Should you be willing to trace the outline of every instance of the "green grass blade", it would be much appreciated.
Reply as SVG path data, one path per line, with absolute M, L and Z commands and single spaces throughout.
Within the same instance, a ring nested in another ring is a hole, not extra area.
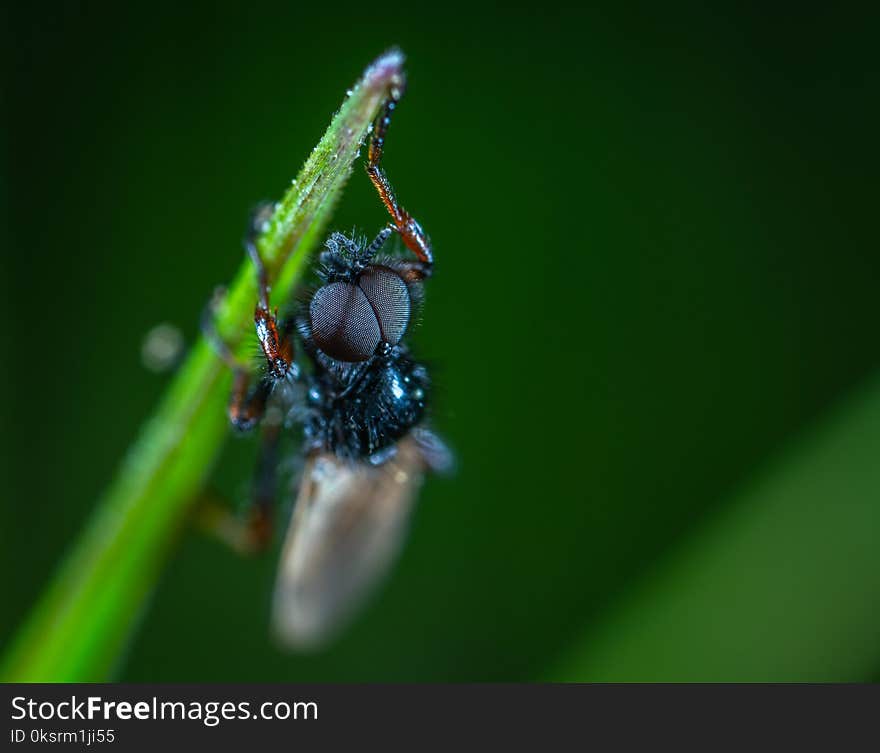
M 0 667 L 0 676 L 6 681 L 92 681 L 104 679 L 117 663 L 172 544 L 226 436 L 225 408 L 230 380 L 228 371 L 203 340 L 193 349 L 152 418 L 146 423 L 89 523 L 12 644 Z M 290 295 L 310 255 L 323 237 L 335 201 L 340 194 L 368 130 L 390 88 L 402 84 L 402 55 L 394 50 L 375 60 L 351 92 L 275 212 L 258 245 L 273 281 L 273 303 L 283 302 Z M 252 327 L 256 289 L 254 271 L 245 259 L 217 316 L 218 329 L 234 348 Z
M 880 383 L 851 402 L 787 455 L 778 466 L 736 497 L 721 515 L 709 523 L 579 642 L 554 672 L 551 679 L 573 681 L 863 681 L 874 677 L 880 661 Z

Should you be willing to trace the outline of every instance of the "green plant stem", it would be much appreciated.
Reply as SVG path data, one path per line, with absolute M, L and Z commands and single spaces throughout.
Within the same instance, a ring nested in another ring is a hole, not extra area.
M 203 340 L 198 341 L 155 412 L 146 423 L 93 516 L 10 647 L 0 668 L 0 676 L 6 681 L 94 681 L 106 679 L 122 653 L 175 538 L 228 433 L 225 412 L 230 380 L 228 370 Z M 402 84 L 403 55 L 393 50 L 374 61 L 347 98 L 274 213 L 257 244 L 273 282 L 272 297 L 275 304 L 289 298 L 309 256 L 323 237 L 332 209 L 345 184 L 368 130 L 389 90 Z M 252 266 L 245 259 L 217 315 L 218 331 L 237 350 L 244 334 L 252 330 L 256 285 Z

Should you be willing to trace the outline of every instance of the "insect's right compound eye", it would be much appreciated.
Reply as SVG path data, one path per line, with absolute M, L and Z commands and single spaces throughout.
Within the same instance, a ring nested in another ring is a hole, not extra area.
M 383 340 L 395 345 L 401 340 L 408 326 L 411 312 L 411 300 L 409 291 L 402 277 L 396 272 L 386 267 L 378 265 L 370 265 L 358 279 L 358 285 L 367 297 L 377 319 Z
M 318 347 L 331 358 L 347 362 L 359 362 L 367 360 L 375 351 L 381 336 L 379 325 L 365 294 L 358 286 L 342 282 L 334 282 L 321 287 L 312 298 L 309 311 L 313 339 Z

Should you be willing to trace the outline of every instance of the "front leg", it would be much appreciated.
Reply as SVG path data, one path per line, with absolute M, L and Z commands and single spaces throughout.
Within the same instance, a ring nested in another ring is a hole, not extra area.
M 392 91 L 374 125 L 368 153 L 368 159 L 366 168 L 369 178 L 377 190 L 382 201 L 391 216 L 395 230 L 399 233 L 405 245 L 414 253 L 418 260 L 412 265 L 414 277 L 423 278 L 430 276 L 433 268 L 433 252 L 429 238 L 416 220 L 398 203 L 391 184 L 380 165 L 383 154 L 386 135 L 394 111 L 403 93 L 401 88 Z

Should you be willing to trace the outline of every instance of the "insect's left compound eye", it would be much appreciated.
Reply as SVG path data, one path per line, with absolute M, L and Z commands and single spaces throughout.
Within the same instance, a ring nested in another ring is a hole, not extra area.
M 313 338 L 317 346 L 331 358 L 348 362 L 359 362 L 367 360 L 374 352 L 381 339 L 379 324 L 365 293 L 358 286 L 342 282 L 334 282 L 321 287 L 312 298 L 309 311 Z

